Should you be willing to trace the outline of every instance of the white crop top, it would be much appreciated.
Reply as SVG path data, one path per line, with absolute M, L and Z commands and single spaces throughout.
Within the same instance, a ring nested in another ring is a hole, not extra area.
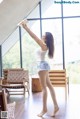
M 44 51 L 41 49 L 40 48 L 37 52 L 38 57 L 38 61 L 45 61 L 45 57 L 47 52 L 47 51 L 48 50 Z

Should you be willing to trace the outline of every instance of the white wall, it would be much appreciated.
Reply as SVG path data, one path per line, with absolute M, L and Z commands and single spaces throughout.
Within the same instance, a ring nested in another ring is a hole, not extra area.
M 13 31 L 15 31 L 16 27 L 17 29 L 17 24 L 30 13 L 32 9 L 36 7 L 36 6 L 40 0 L 3 0 L 3 1 L 0 5 L 0 45 L 6 40 Z

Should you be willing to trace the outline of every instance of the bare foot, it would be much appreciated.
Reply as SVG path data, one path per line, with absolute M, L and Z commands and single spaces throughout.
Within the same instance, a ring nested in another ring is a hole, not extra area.
M 55 106 L 53 115 L 51 116 L 55 117 L 55 114 L 59 111 L 59 107 L 57 106 Z
M 48 110 L 44 110 L 39 114 L 36 116 L 42 117 L 47 111 Z

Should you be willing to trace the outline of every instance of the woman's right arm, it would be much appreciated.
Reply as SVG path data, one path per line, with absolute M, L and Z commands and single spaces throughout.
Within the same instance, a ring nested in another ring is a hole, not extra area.
M 21 26 L 22 24 L 22 26 L 29 34 L 39 45 L 43 50 L 44 45 L 42 40 L 41 40 L 36 36 L 37 35 L 33 33 L 27 25 L 25 20 L 23 20 L 20 24 Z

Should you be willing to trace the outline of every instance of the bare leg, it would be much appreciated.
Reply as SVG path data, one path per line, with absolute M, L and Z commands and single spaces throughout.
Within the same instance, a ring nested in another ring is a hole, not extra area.
M 46 81 L 46 71 L 40 71 L 39 73 L 40 81 L 42 86 L 43 98 L 43 107 L 41 113 L 37 115 L 41 117 L 42 116 L 47 112 L 47 94 Z
M 49 76 L 47 72 L 46 82 L 48 87 L 50 91 L 51 96 L 54 104 L 54 110 L 53 115 L 54 117 L 56 113 L 59 109 L 56 98 L 55 92 L 53 87 L 49 79 Z

